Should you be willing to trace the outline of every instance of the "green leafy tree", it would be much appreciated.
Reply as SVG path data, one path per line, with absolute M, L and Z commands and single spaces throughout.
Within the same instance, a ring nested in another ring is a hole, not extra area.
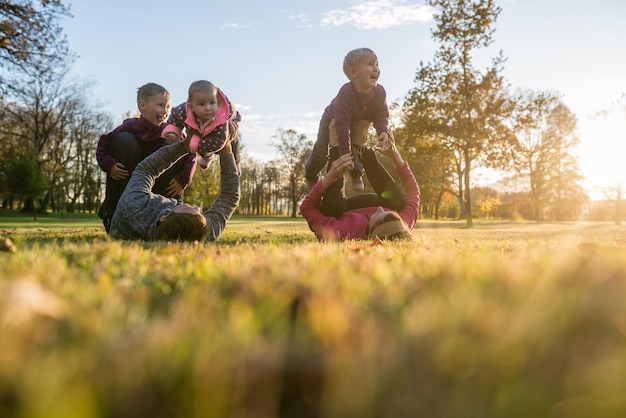
M 26 153 L 22 153 L 17 155 L 8 162 L 5 174 L 5 178 L 6 186 L 11 193 L 22 197 L 27 201 L 34 202 L 46 191 L 47 187 L 46 180 L 39 166 L 36 156 Z M 37 211 L 32 207 L 35 221 L 37 218 Z M 25 210 L 32 209 L 27 207 Z
M 420 217 L 439 219 L 441 206 L 447 194 L 455 198 L 459 195 L 454 183 L 453 155 L 437 137 L 430 137 L 416 129 L 409 127 L 400 127 L 395 130 L 394 135 L 395 141 L 403 156 L 409 162 L 420 188 Z
M 476 69 L 473 60 L 473 53 L 492 44 L 493 26 L 501 10 L 492 0 L 430 0 L 429 4 L 436 9 L 435 17 L 436 27 L 431 34 L 440 45 L 431 63 L 420 63 L 415 79 L 417 86 L 409 92 L 403 107 L 403 121 L 408 130 L 421 133 L 420 137 L 435 139 L 440 143 L 439 149 L 452 163 L 455 174 L 458 200 L 468 227 L 473 225 L 472 216 L 471 179 L 472 167 L 480 162 L 487 164 L 487 151 L 492 141 L 500 141 L 510 135 L 504 122 L 510 109 L 501 75 L 504 59 L 501 52 L 493 59 L 491 65 L 483 72 Z
M 197 169 L 194 175 L 192 183 L 187 188 L 184 193 L 184 202 L 206 209 L 214 202 L 218 195 L 220 190 L 220 167 L 219 158 L 216 158 L 208 168 L 207 170 L 203 170 Z

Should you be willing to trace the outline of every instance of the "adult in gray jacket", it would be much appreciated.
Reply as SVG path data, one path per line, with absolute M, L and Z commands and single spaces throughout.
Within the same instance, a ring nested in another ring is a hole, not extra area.
M 237 169 L 230 144 L 226 145 L 219 153 L 220 159 L 220 192 L 210 208 L 203 213 L 199 207 L 193 206 L 156 194 L 151 191 L 157 177 L 189 152 L 189 137 L 187 139 L 161 148 L 142 161 L 135 169 L 119 201 L 111 223 L 109 234 L 112 238 L 129 240 L 198 241 L 215 241 L 221 236 L 227 222 L 239 204 L 240 186 Z

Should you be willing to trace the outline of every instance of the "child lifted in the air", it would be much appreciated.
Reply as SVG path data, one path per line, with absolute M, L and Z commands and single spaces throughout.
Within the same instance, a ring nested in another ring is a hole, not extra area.
M 190 152 L 200 155 L 199 164 L 202 169 L 207 169 L 211 161 L 215 158 L 215 154 L 223 148 L 227 141 L 230 142 L 239 173 L 240 171 L 240 148 L 238 134 L 238 123 L 241 119 L 241 115 L 227 96 L 212 83 L 205 80 L 192 82 L 189 88 L 187 101 L 173 108 L 162 136 L 171 142 L 181 139 L 183 129 L 187 130 L 186 135 L 191 137 L 190 142 Z

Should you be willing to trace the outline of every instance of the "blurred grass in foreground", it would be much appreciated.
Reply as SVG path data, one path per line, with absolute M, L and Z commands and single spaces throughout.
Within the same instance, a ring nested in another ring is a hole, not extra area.
M 483 224 L 469 231 L 450 224 L 421 222 L 413 243 L 318 243 L 302 220 L 235 218 L 218 244 L 184 245 L 109 241 L 98 226 L 32 229 L 0 227 L 0 238 L 10 236 L 18 250 L 14 253 L 0 253 L 0 417 L 7 417 L 414 417 L 626 417 L 626 227 L 599 223 L 545 224 Z

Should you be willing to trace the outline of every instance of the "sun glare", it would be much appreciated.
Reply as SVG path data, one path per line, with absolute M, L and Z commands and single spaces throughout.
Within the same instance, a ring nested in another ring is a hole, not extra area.
M 593 199 L 604 199 L 603 191 L 609 187 L 613 187 L 619 184 L 626 185 L 626 169 L 624 169 L 624 146 L 626 142 L 626 118 L 621 115 L 610 115 L 603 118 L 589 119 L 579 126 L 581 141 L 579 162 L 581 170 L 585 178 L 585 186 Z

